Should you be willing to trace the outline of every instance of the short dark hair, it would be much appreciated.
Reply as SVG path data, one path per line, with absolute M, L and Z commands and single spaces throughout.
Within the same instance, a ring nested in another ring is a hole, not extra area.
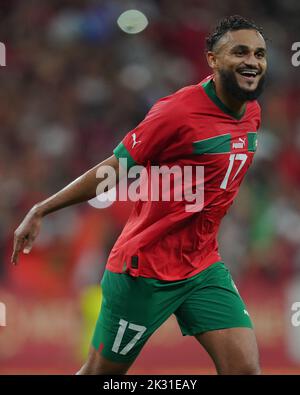
M 255 30 L 259 32 L 263 36 L 262 28 L 258 27 L 252 20 L 249 20 L 239 15 L 235 15 L 223 18 L 217 25 L 214 30 L 206 39 L 206 47 L 207 51 L 212 51 L 217 42 L 220 40 L 223 35 L 229 31 L 235 31 L 244 29 Z

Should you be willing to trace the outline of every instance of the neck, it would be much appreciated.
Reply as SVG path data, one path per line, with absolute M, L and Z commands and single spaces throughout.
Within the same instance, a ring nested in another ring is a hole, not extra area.
M 216 93 L 217 97 L 221 100 L 226 107 L 232 111 L 238 114 L 242 112 L 244 110 L 246 102 L 241 102 L 237 100 L 222 89 L 222 85 L 217 75 L 216 75 L 213 80 Z

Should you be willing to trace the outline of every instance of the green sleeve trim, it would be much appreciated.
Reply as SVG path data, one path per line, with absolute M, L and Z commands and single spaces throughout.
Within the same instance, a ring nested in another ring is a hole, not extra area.
M 255 152 L 257 148 L 257 133 L 255 132 L 248 132 L 248 151 L 253 152 Z
M 129 169 L 132 167 L 137 164 L 131 156 L 129 152 L 126 148 L 122 142 L 113 150 L 114 155 L 116 156 L 118 160 L 123 159 L 127 159 L 127 168 Z M 122 164 L 122 160 L 121 162 L 121 166 Z

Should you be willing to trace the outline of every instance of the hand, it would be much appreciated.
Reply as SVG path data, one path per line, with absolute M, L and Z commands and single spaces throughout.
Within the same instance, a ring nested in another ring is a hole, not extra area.
M 42 216 L 35 208 L 32 208 L 25 217 L 22 222 L 16 230 L 14 234 L 14 242 L 13 253 L 11 258 L 11 262 L 15 265 L 18 263 L 19 254 L 22 249 L 24 254 L 29 254 L 33 245 L 35 239 L 40 231 Z

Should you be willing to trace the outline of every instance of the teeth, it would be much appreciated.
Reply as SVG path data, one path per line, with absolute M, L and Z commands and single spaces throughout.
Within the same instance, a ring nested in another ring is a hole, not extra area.
M 257 72 L 252 70 L 242 70 L 244 71 L 240 71 L 240 74 L 247 76 L 256 76 L 257 74 Z

